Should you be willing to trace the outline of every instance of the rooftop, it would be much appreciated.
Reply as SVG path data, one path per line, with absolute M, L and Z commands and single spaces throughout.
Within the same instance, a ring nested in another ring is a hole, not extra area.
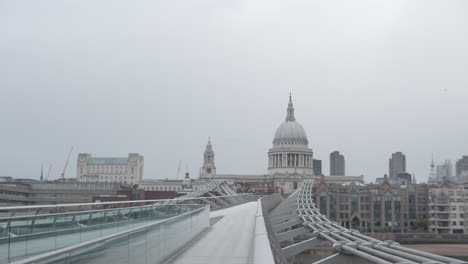
M 128 158 L 88 158 L 87 163 L 89 165 L 127 165 L 128 163 Z

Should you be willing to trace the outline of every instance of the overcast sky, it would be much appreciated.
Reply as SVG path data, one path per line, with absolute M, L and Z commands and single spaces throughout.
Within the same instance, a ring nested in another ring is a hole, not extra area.
M 179 161 L 188 166 L 191 174 L 198 176 L 208 135 L 212 137 L 218 173 L 267 174 L 267 151 L 271 147 L 275 129 L 285 120 L 289 91 L 293 94 L 296 118 L 305 128 L 315 158 L 322 159 L 324 173 L 329 174 L 329 152 L 338 150 L 345 154 L 347 175 L 363 175 L 369 181 L 388 173 L 388 160 L 392 152 L 401 151 L 407 155 L 407 171 L 414 172 L 419 181 L 426 180 L 432 152 L 437 163 L 449 158 L 455 160 L 468 153 L 468 1 L 366 1 L 218 0 L 124 1 L 110 0 L 42 1 L 0 0 L 0 176 L 39 178 L 41 165 L 53 164 L 50 179 L 58 178 L 63 169 L 70 146 L 75 146 L 66 177 L 75 177 L 77 154 L 83 152 L 106 157 L 127 156 L 129 152 L 137 152 L 145 156 L 145 178 L 175 178 Z

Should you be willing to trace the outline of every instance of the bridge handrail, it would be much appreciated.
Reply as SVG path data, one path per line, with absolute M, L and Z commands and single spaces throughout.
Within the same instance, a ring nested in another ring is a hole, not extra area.
M 41 205 L 19 206 L 12 206 L 0 207 L 0 211 L 26 210 L 37 209 L 55 208 L 72 207 L 87 206 L 110 205 L 124 204 L 141 203 L 169 202 L 174 201 L 184 201 L 193 200 L 208 199 L 228 197 L 234 197 L 239 196 L 252 195 L 249 193 L 241 193 L 243 194 L 229 195 L 220 196 L 212 197 L 201 197 L 183 198 L 165 199 L 143 200 L 136 200 L 118 201 L 106 202 L 84 203 L 75 203 L 65 204 L 45 205 Z
M 254 264 L 261 264 L 274 263 L 273 254 L 271 250 L 264 218 L 263 215 L 262 201 L 263 197 L 258 200 L 255 224 L 254 241 Z
M 205 210 L 210 207 L 207 204 L 206 206 L 169 218 L 162 220 L 158 222 L 149 224 L 123 231 L 96 239 L 75 245 L 60 249 L 44 253 L 27 258 L 19 260 L 14 262 L 10 262 L 10 264 L 26 264 L 33 263 L 50 258 L 76 250 L 84 248 L 88 246 L 98 244 L 107 240 L 111 240 L 120 237 L 143 230 L 153 226 L 160 225 L 173 220 L 178 219 L 190 214 L 196 213 L 200 211 Z
M 277 263 L 279 262 L 274 260 L 277 259 L 276 255 L 281 253 L 275 252 L 271 246 L 273 241 L 270 241 L 268 224 L 266 223 L 268 215 L 264 216 L 264 214 L 268 214 L 268 211 L 275 207 L 279 203 L 281 202 L 281 198 L 279 194 L 272 194 L 258 199 L 254 234 L 254 241 L 253 264 L 268 264 Z M 274 206 L 266 204 L 266 200 L 275 198 L 278 200 Z M 265 206 L 270 207 L 266 208 Z

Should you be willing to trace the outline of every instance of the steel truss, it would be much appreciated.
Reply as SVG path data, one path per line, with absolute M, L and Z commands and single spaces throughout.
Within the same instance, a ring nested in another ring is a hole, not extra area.
M 408 248 L 403 247 L 397 242 L 388 240 L 384 241 L 378 240 L 362 234 L 358 230 L 344 228 L 337 223 L 328 219 L 325 215 L 321 214 L 319 210 L 314 204 L 312 189 L 314 181 L 307 179 L 299 189 L 270 212 L 269 220 L 272 225 L 272 230 L 276 235 L 276 240 L 279 242 L 291 240 L 300 235 L 309 234 L 311 238 L 285 247 L 281 249 L 281 254 L 286 258 L 291 257 L 311 248 L 326 241 L 330 242 L 332 246 L 338 253 L 315 263 L 353 263 L 356 257 L 378 264 L 403 263 L 413 264 L 414 263 L 446 263 L 457 264 L 468 263 L 464 261 Z

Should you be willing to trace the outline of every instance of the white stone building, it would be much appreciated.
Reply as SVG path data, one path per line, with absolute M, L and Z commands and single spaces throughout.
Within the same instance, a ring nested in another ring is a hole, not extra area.
M 131 153 L 126 157 L 112 157 L 108 158 L 104 157 L 92 157 L 92 154 L 83 153 L 78 154 L 77 171 L 77 180 L 83 182 L 94 182 L 113 183 L 136 184 L 140 183 L 142 181 L 144 173 L 144 157 L 136 153 Z
M 306 133 L 304 129 L 296 120 L 294 114 L 294 109 L 291 96 L 290 95 L 286 119 L 277 129 L 273 141 L 273 147 L 268 152 L 269 161 L 268 170 L 268 175 L 275 175 L 296 174 L 306 176 L 313 176 L 313 151 L 308 146 L 308 141 Z
M 286 119 L 277 129 L 274 136 L 272 148 L 268 150 L 268 174 L 258 175 L 217 174 L 214 157 L 214 153 L 211 141 L 209 139 L 204 155 L 204 161 L 200 176 L 201 179 L 222 179 L 231 184 L 253 183 L 264 184 L 272 184 L 280 191 L 285 194 L 291 193 L 300 186 L 304 179 L 317 179 L 321 176 L 314 175 L 313 168 L 313 150 L 309 148 L 307 135 L 304 129 L 295 119 L 293 103 L 290 95 L 287 111 Z M 325 176 L 325 181 L 335 183 L 358 182 L 363 183 L 363 176 Z
M 88 154 L 79 154 L 77 170 L 77 177 L 79 181 L 90 182 L 115 182 L 135 184 L 139 184 L 139 187 L 147 191 L 175 191 L 182 192 L 188 189 L 197 190 L 205 185 L 209 179 L 222 179 L 231 184 L 248 183 L 273 185 L 277 191 L 287 194 L 292 192 L 300 186 L 304 179 L 317 179 L 321 176 L 314 176 L 313 165 L 313 151 L 309 146 L 309 142 L 305 130 L 295 119 L 293 103 L 290 95 L 285 121 L 280 124 L 275 133 L 272 148 L 268 150 L 268 174 L 258 175 L 218 174 L 215 164 L 215 155 L 212 144 L 209 138 L 204 154 L 203 165 L 200 171 L 200 180 L 192 180 L 187 176 L 184 180 L 170 179 L 161 180 L 151 179 L 143 180 L 143 157 L 137 154 L 129 154 L 129 158 L 95 158 Z M 363 183 L 363 176 L 338 176 L 330 177 L 326 176 L 325 181 L 334 183 L 357 182 Z
M 143 189 L 146 191 L 168 191 L 187 192 L 196 191 L 199 189 L 204 187 L 208 182 L 204 180 L 197 180 L 191 179 L 187 171 L 184 179 L 166 179 L 162 180 L 156 179 L 152 179 L 144 180 L 139 183 L 139 188 Z
M 213 178 L 214 175 L 216 175 L 216 167 L 214 162 L 214 158 L 215 156 L 210 138 L 209 137 L 205 152 L 204 153 L 204 162 L 202 168 L 200 177 L 204 179 L 209 179 Z
M 468 234 L 468 186 L 451 184 L 446 179 L 439 185 L 433 184 L 429 189 L 429 230 L 435 233 L 448 233 L 452 234 L 461 233 Z

